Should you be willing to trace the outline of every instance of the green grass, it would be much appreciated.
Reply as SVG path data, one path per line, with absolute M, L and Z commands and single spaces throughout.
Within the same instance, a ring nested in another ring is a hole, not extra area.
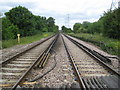
M 69 33 L 69 35 L 80 38 L 81 38 L 82 36 L 83 40 L 90 42 L 91 42 L 91 40 L 99 42 L 103 42 L 105 45 L 106 46 L 102 45 L 95 44 L 101 47 L 101 49 L 111 54 L 115 55 L 120 56 L 120 41 L 115 39 L 110 39 L 112 38 L 105 37 L 99 34 L 96 34 L 92 35 L 94 34 L 81 33 L 77 34 L 71 33 Z
M 2 48 L 7 48 L 17 45 L 22 45 L 31 43 L 46 37 L 53 35 L 55 33 L 49 33 L 51 32 L 47 33 L 39 34 L 33 36 L 29 36 L 20 38 L 20 44 L 18 44 L 17 39 L 3 40 L 2 43 Z

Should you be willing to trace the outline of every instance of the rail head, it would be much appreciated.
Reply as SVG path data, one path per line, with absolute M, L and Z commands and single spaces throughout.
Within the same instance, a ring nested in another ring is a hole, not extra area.
M 12 90 L 15 90 L 19 84 L 23 83 L 23 82 L 25 79 L 27 75 L 31 70 L 34 66 L 35 68 L 35 66 L 38 62 L 44 53 L 48 50 L 51 51 L 48 49 L 51 48 L 52 47 L 50 46 L 55 44 L 51 44 L 47 47 L 50 47 L 45 49 L 38 57 L 35 61 L 29 68 L 22 76 L 12 88 Z M 57 40 L 55 39 L 58 38 L 58 35 L 56 35 L 54 40 L 53 41 Z M 52 43 L 53 43 L 53 42 L 52 41 Z M 55 42 L 54 41 L 54 43 L 55 43 Z
M 83 81 L 79 71 L 78 70 L 76 64 L 75 65 L 74 60 L 65 42 L 62 36 L 62 40 L 65 47 L 65 49 L 71 62 L 76 75 L 78 81 L 80 86 L 80 88 L 84 88 L 85 89 L 86 88 Z
M 109 70 L 114 73 L 118 76 L 120 77 L 120 74 L 113 69 L 104 62 L 102 61 L 100 57 L 95 55 L 92 51 L 91 49 L 90 49 L 78 42 L 69 37 L 64 34 L 65 38 L 66 37 L 77 46 L 80 48 L 92 57 L 99 62 L 105 67 Z M 82 47 L 80 46 L 82 45 Z

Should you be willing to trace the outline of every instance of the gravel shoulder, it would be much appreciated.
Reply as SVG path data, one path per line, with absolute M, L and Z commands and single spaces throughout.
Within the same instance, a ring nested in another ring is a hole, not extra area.
M 26 45 L 17 45 L 10 48 L 2 49 L 2 50 L 0 50 L 0 57 L 2 57 L 0 58 L 0 62 L 7 60 L 9 58 L 35 45 L 38 43 L 42 42 L 43 40 L 45 40 L 46 38 L 41 39 L 42 39 L 33 43 L 27 44 Z M 47 37 L 48 38 L 48 37 Z
M 2 79 L 0 79 L 4 81 L 1 83 L 6 84 L 10 84 L 11 86 L 15 84 L 20 78 L 30 67 L 37 59 L 40 54 L 46 49 L 55 38 L 56 37 L 53 37 L 51 38 L 47 41 L 46 41 L 35 47 L 27 52 L 20 56 L 15 59 L 11 59 L 13 60 L 7 64 L 2 66 Z

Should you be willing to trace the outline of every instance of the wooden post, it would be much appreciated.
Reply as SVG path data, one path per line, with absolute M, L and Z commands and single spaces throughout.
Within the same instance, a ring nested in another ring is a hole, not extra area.
M 20 43 L 20 34 L 17 34 L 18 38 L 18 43 Z

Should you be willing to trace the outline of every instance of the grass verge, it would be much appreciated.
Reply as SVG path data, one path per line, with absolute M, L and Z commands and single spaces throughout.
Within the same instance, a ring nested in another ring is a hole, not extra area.
M 29 36 L 20 38 L 20 44 L 18 44 L 17 39 L 3 40 L 2 43 L 2 48 L 7 48 L 17 45 L 22 45 L 31 43 L 46 37 L 53 35 L 55 33 L 50 32 L 49 33 L 45 33 L 39 34 L 33 36 Z
M 79 33 L 80 34 L 69 33 L 69 35 L 70 35 L 77 38 L 81 39 L 85 41 L 90 42 L 98 46 L 103 50 L 109 53 L 109 54 L 116 55 L 120 57 L 120 41 L 115 39 L 112 39 L 107 37 L 101 36 L 103 35 L 96 34 L 92 35 L 94 34 Z

